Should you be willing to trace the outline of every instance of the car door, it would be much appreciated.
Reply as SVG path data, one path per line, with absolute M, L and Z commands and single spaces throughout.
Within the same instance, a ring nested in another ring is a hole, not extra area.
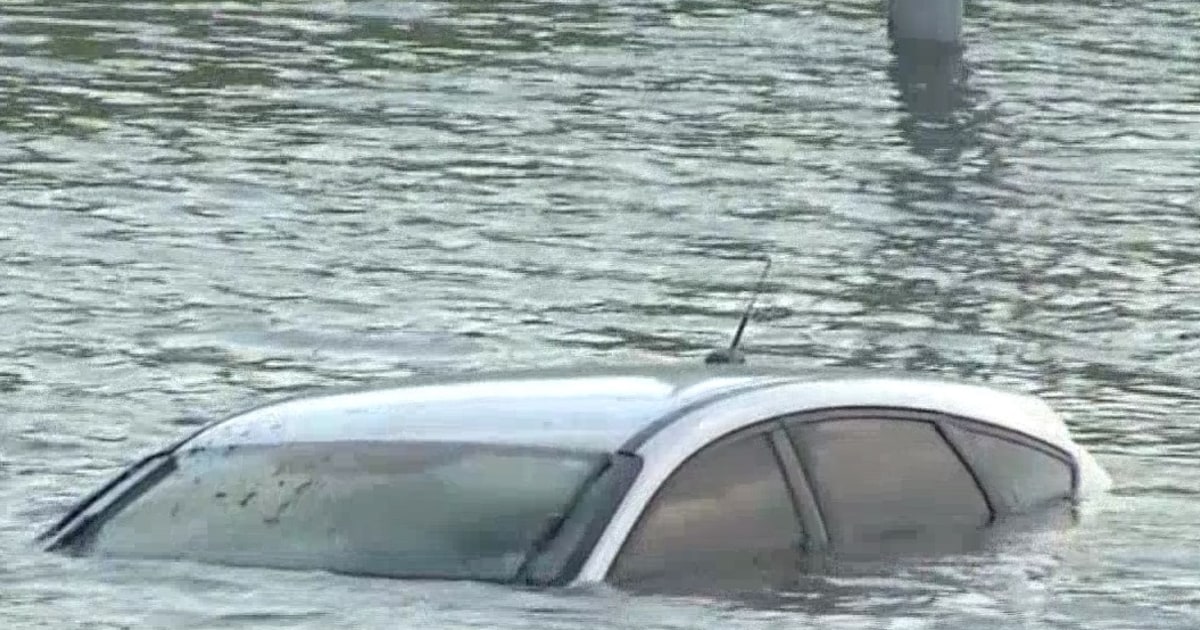
M 774 422 L 711 442 L 682 463 L 660 487 L 641 514 L 609 570 L 608 581 L 619 587 L 635 590 L 642 588 L 658 591 L 780 586 L 795 579 L 808 542 L 794 482 L 779 447 L 790 448 L 778 424 Z
M 866 557 L 872 559 L 911 552 L 954 551 L 974 545 L 993 518 L 993 510 L 973 470 L 967 466 L 934 419 L 893 409 L 831 411 L 805 414 L 783 421 L 814 495 L 832 551 L 844 557 Z

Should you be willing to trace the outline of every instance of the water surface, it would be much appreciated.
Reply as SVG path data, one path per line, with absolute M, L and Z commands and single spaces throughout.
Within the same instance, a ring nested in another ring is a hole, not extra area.
M 929 628 L 1193 628 L 1200 622 L 1197 392 L 1200 194 L 1200 9 L 1183 0 L 1124 3 L 982 1 L 970 3 L 965 55 L 888 49 L 879 2 L 528 2 L 241 2 L 9 0 L 0 11 L 0 330 L 0 604 L 6 628 L 468 627 L 555 628 Z M 776 268 L 745 344 L 756 364 L 908 368 L 979 380 L 1045 395 L 1117 478 L 1114 495 L 1069 536 L 991 556 L 885 571 L 875 578 L 819 579 L 783 606 L 602 592 L 538 594 L 464 584 L 414 584 L 319 575 L 58 558 L 29 548 L 32 535 L 118 467 L 209 417 L 293 391 L 428 373 L 594 361 L 693 361 L 728 338 L 762 253 L 772 254 Z

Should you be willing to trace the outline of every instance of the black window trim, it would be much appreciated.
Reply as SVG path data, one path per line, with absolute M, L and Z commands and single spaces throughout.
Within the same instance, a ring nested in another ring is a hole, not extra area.
M 809 410 L 780 416 L 774 419 L 782 422 L 801 421 L 821 421 L 827 416 L 831 418 L 864 417 L 860 414 L 869 414 L 898 419 L 911 419 L 934 422 L 939 424 L 949 422 L 961 424 L 968 430 L 987 434 L 1040 450 L 1051 456 L 1061 460 L 1068 465 L 1073 467 L 1073 456 L 1064 449 L 1043 440 L 1003 427 L 984 421 L 964 416 L 918 408 L 877 406 L 843 406 Z
M 844 406 L 817 409 L 779 415 L 746 425 L 713 439 L 690 454 L 667 475 L 666 480 L 693 458 L 706 449 L 757 434 L 766 436 L 775 453 L 777 465 L 781 468 L 798 518 L 803 529 L 805 552 L 816 552 L 829 549 L 830 541 L 824 510 L 810 481 L 812 475 L 798 450 L 798 442 L 787 427 L 788 423 L 836 421 L 846 419 L 877 419 L 930 423 L 972 479 L 988 510 L 988 520 L 984 527 L 991 526 L 1004 516 L 997 507 L 996 492 L 986 485 L 951 432 L 944 429 L 948 423 L 961 430 L 979 433 L 1036 450 L 1066 464 L 1071 472 L 1073 497 L 1077 494 L 1080 475 L 1075 459 L 1064 450 L 1044 441 L 1006 428 L 968 417 L 919 408 L 876 406 Z M 665 480 L 648 499 L 605 572 L 605 582 L 610 578 L 619 558 L 665 486 Z
M 811 527 L 817 527 L 823 535 L 825 530 L 822 521 L 810 522 L 813 511 L 802 509 L 801 488 L 806 488 L 808 493 L 812 492 L 802 469 L 798 467 L 798 461 L 789 461 L 784 451 L 780 450 L 779 437 L 786 439 L 780 417 L 774 417 L 743 426 L 713 439 L 693 451 L 670 471 L 646 501 L 633 524 L 629 529 L 605 571 L 603 581 L 610 582 L 619 560 L 626 551 L 635 533 L 649 515 L 650 510 L 661 495 L 669 480 L 680 470 L 700 454 L 711 449 L 757 435 L 766 439 L 787 488 L 798 527 L 805 543 L 804 548 L 797 550 L 807 552 L 813 550 Z M 828 543 L 824 536 L 818 543 L 823 547 Z
M 653 437 L 679 420 L 700 409 L 746 394 L 790 383 L 788 380 L 773 380 L 766 382 L 755 381 L 748 383 L 734 386 L 705 395 L 670 411 L 646 425 L 625 441 L 618 450 L 627 453 L 635 453 Z M 771 422 L 774 418 L 765 418 L 750 425 L 746 425 L 732 432 L 735 433 Z M 721 436 L 708 443 L 711 444 L 725 437 Z
M 895 407 L 837 407 L 802 412 L 781 417 L 780 420 L 798 460 L 806 475 L 811 479 L 811 471 L 799 450 L 801 440 L 793 431 L 788 429 L 788 424 L 834 422 L 841 420 L 871 419 L 919 422 L 931 425 L 971 478 L 985 505 L 988 512 L 988 518 L 984 527 L 992 526 L 998 518 L 998 512 L 993 498 L 994 494 L 987 489 L 972 465 L 967 461 L 959 447 L 942 428 L 941 419 L 945 414 L 914 409 Z M 825 512 L 819 498 L 814 494 L 817 508 L 823 516 Z M 823 528 L 827 533 L 829 524 L 823 522 Z
M 581 488 L 568 510 L 561 529 L 565 529 L 581 518 L 582 500 L 592 486 L 601 482 L 601 476 L 610 475 L 614 476 L 614 488 L 601 498 L 596 514 L 589 522 L 581 524 L 583 532 L 576 544 L 564 553 L 556 548 L 561 544 L 556 535 L 549 540 L 546 545 L 528 556 L 514 583 L 535 586 L 562 587 L 572 582 L 592 554 L 599 540 L 642 469 L 643 461 L 637 454 L 612 453 L 603 468 Z M 536 575 L 531 571 L 533 563 L 543 554 L 561 554 L 562 558 L 552 576 L 544 577 Z
M 792 495 L 793 502 L 804 529 L 804 552 L 818 551 L 829 547 L 829 539 L 822 510 L 805 469 L 781 421 L 776 421 L 777 425 L 769 431 L 768 436 L 776 454 L 777 462 L 781 465 L 786 482 Z
M 968 472 L 982 495 L 989 511 L 988 527 L 1006 516 L 999 508 L 996 491 L 988 486 L 965 455 L 961 444 L 945 426 L 951 425 L 960 430 L 974 432 L 1035 450 L 1062 462 L 1068 467 L 1071 475 L 1071 494 L 1073 499 L 1078 493 L 1080 472 L 1074 458 L 1063 449 L 1039 439 L 996 425 L 968 417 L 917 408 L 865 406 L 844 406 L 805 411 L 776 418 L 787 433 L 793 446 L 798 449 L 796 436 L 786 430 L 788 423 L 801 422 L 817 422 L 871 418 L 927 422 L 932 424 Z M 803 471 L 810 478 L 811 474 L 797 449 L 796 454 Z M 818 499 L 815 505 L 823 516 L 823 510 Z M 829 526 L 823 522 L 823 530 Z
M 177 463 L 174 453 L 166 454 L 161 453 L 144 459 L 114 480 L 79 509 L 68 525 L 61 528 L 44 547 L 47 552 L 68 550 L 80 554 L 85 553 L 94 541 L 94 537 L 113 515 L 124 509 L 177 469 Z M 94 506 L 96 511 L 87 513 Z M 101 502 L 100 498 L 105 498 L 107 502 Z
M 997 426 L 971 419 L 943 414 L 945 418 L 943 422 L 951 425 L 960 430 L 979 434 L 994 438 L 1034 450 L 1059 461 L 1068 467 L 1071 477 L 1071 497 L 1077 496 L 1080 482 L 1080 472 L 1074 458 L 1063 450 L 1038 439 Z M 958 443 L 951 432 L 944 432 L 952 443 Z

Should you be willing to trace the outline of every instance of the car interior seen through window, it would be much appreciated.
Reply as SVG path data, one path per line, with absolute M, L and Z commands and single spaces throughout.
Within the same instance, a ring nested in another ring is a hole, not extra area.
M 819 503 L 833 548 L 851 553 L 901 551 L 935 542 L 948 542 L 959 534 L 970 537 L 990 521 L 991 513 L 978 484 L 932 422 L 893 419 L 847 418 L 816 421 L 791 421 L 788 427 Z
M 93 546 L 96 552 L 127 557 L 176 558 L 240 565 L 327 570 L 355 574 L 511 581 L 541 535 L 566 511 L 576 493 L 605 458 L 606 454 L 474 443 L 415 442 L 302 443 L 190 451 L 177 454 L 177 469 L 99 527 Z
M 777 577 L 787 578 L 794 570 L 803 539 L 801 523 L 773 447 L 766 434 L 754 434 L 707 446 L 676 470 L 653 499 L 618 556 L 610 576 L 613 583 L 633 587 L 661 582 L 676 583 L 690 579 L 771 581 Z

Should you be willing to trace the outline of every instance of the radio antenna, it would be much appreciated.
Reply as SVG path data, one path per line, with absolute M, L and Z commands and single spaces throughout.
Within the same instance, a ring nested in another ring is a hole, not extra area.
M 745 360 L 744 356 L 738 349 L 745 329 L 752 314 L 754 305 L 762 290 L 764 282 L 771 268 L 771 259 L 768 255 L 764 260 L 765 264 L 756 284 L 753 292 L 747 304 L 728 349 L 720 349 L 714 350 L 705 357 L 705 364 L 743 364 Z

